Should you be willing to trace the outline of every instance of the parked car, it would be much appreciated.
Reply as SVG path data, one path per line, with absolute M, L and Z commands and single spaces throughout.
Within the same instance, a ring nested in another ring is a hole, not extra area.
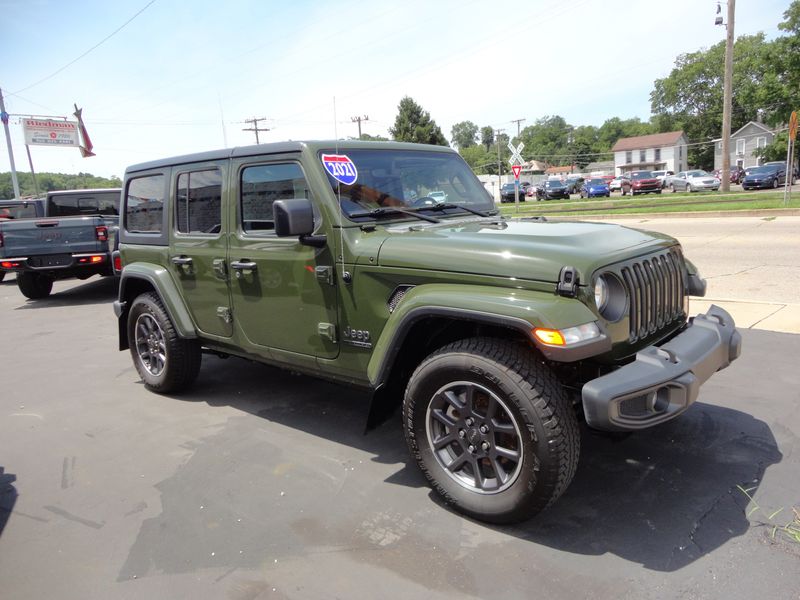
M 116 238 L 121 190 L 117 188 L 105 189 L 50 191 L 44 203 L 44 214 L 42 218 L 5 219 L 0 221 L 0 271 L 15 273 L 17 284 L 22 294 L 30 299 L 42 299 L 50 294 L 55 280 L 70 278 L 86 279 L 96 274 L 107 276 L 115 274 L 112 255 Z
M 622 176 L 615 177 L 608 182 L 608 186 L 610 191 L 621 191 L 623 196 L 630 192 L 631 186 L 630 179 L 626 176 L 620 175 Z
M 207 355 L 240 357 L 361 389 L 374 408 L 372 423 L 402 406 L 396 425 L 403 428 L 411 459 L 443 501 L 470 518 L 496 523 L 519 522 L 547 508 L 566 490 L 579 464 L 581 435 L 589 428 L 611 431 L 639 431 L 677 418 L 695 403 L 704 383 L 739 357 L 742 340 L 729 313 L 716 306 L 689 318 L 689 296 L 705 295 L 706 284 L 675 238 L 607 223 L 510 220 L 499 222 L 494 204 L 465 161 L 452 149 L 385 142 L 364 143 L 335 140 L 253 145 L 156 160 L 128 167 L 125 173 L 120 242 L 124 267 L 114 308 L 118 327 L 118 349 L 127 351 L 145 388 L 161 395 L 147 404 L 167 404 L 180 391 L 188 399 L 192 383 L 213 381 L 221 397 L 235 393 L 236 375 L 216 361 L 200 369 Z M 416 210 L 402 195 L 402 181 L 448 192 L 449 202 Z M 333 429 L 343 413 L 331 397 L 326 425 Z M 149 451 L 139 439 L 128 439 L 124 447 L 131 456 Z M 663 462 L 686 449 L 659 447 Z M 590 492 L 626 495 L 628 490 L 596 488 Z M 271 372 L 253 371 L 268 386 Z M 323 470 L 328 459 L 310 453 Z M 287 459 L 305 449 L 286 447 Z M 87 385 L 94 366 L 85 360 Z M 377 485 L 362 474 L 361 486 Z M 98 313 L 98 329 L 108 326 Z M 64 350 L 81 352 L 81 343 Z M 119 375 L 130 385 L 130 372 Z
M 782 163 L 778 164 L 767 164 L 757 167 L 748 168 L 748 173 L 743 180 L 741 185 L 744 190 L 770 188 L 776 188 L 785 184 L 786 176 L 785 164 Z
M 566 186 L 565 183 L 558 179 L 553 179 L 542 182 L 536 189 L 536 196 L 537 200 L 545 200 L 562 198 L 563 199 L 569 199 L 570 195 Z
M 638 194 L 653 193 L 660 194 L 662 190 L 660 181 L 655 177 L 653 175 L 652 171 L 646 170 L 642 170 L 640 171 L 634 171 L 630 172 L 631 186 L 631 195 L 634 196 Z
M 668 179 L 669 178 L 674 175 L 674 172 L 670 170 L 655 170 L 651 172 L 659 181 L 663 190 L 666 187 Z
M 720 180 L 703 170 L 689 170 L 691 171 L 680 172 L 670 180 L 670 188 L 672 192 L 680 191 L 695 192 L 693 191 L 708 190 L 717 191 L 721 184 Z
M 516 194 L 517 186 L 513 183 L 507 183 L 502 185 L 500 193 L 501 197 L 501 203 L 511 202 L 515 202 L 516 198 Z M 520 201 L 525 201 L 525 195 L 524 191 L 520 187 L 519 191 L 519 195 Z
M 778 167 L 785 170 L 785 162 L 781 161 L 771 161 L 766 163 L 762 166 L 773 166 Z M 794 185 L 796 176 L 795 172 L 790 172 L 791 176 L 791 185 Z
M 565 184 L 570 194 L 579 193 L 580 190 L 585 180 L 583 177 L 577 176 L 570 176 L 565 179 Z
M 447 194 L 443 191 L 432 191 L 427 194 L 428 197 L 433 199 L 437 203 L 445 203 L 447 200 Z
M 740 184 L 743 179 L 745 175 L 745 171 L 742 167 L 738 166 L 730 166 L 730 183 L 736 184 Z M 722 169 L 717 169 L 712 172 L 712 175 L 721 181 L 722 177 Z
M 580 198 L 604 197 L 610 197 L 610 190 L 608 185 L 604 179 L 600 178 L 590 178 L 592 179 L 585 180 L 580 189 Z

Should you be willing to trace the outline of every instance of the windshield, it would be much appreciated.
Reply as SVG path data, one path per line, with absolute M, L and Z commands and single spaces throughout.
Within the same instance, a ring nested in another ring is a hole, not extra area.
M 639 171 L 631 173 L 631 178 L 634 180 L 646 179 L 650 179 L 654 178 L 651 171 Z
M 601 179 L 591 179 L 588 181 L 588 185 L 592 186 L 601 185 L 606 185 L 606 184 L 605 180 Z
M 748 168 L 749 174 L 758 174 L 771 173 L 777 170 L 777 168 L 772 166 L 760 166 Z
M 502 189 L 504 191 L 511 191 L 515 189 L 515 188 L 514 184 L 503 184 Z
M 494 201 L 460 156 L 454 153 L 410 150 L 375 149 L 331 149 L 320 153 L 320 159 L 336 156 L 333 162 L 342 163 L 347 167 L 344 172 L 326 168 L 329 182 L 335 194 L 340 195 L 342 211 L 348 216 L 357 215 L 354 219 L 361 220 L 364 212 L 379 208 L 395 208 L 415 210 L 425 210 L 445 198 L 448 205 L 463 205 L 475 210 L 494 211 Z M 385 211 L 375 216 L 385 215 L 396 218 L 403 215 L 395 211 Z M 331 175 L 332 171 L 340 174 L 339 181 Z
M 547 187 L 556 188 L 565 187 L 563 183 L 560 181 L 554 180 L 549 181 L 545 182 L 545 186 Z
M 687 172 L 687 177 L 702 177 L 709 176 L 707 172 L 703 170 L 693 170 Z

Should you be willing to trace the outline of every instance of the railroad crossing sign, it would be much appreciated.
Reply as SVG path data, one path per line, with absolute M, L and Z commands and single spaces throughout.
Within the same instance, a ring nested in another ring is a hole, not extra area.
M 512 165 L 512 172 L 514 173 L 515 179 L 519 180 L 521 169 L 521 165 Z
M 792 111 L 789 123 L 789 136 L 791 141 L 794 142 L 796 138 L 798 126 L 798 120 L 796 111 Z
M 521 153 L 524 147 L 524 143 L 520 142 L 517 147 L 514 147 L 510 140 L 507 145 L 512 154 L 510 158 L 509 157 L 509 162 L 511 165 L 520 164 L 524 162 L 522 158 Z

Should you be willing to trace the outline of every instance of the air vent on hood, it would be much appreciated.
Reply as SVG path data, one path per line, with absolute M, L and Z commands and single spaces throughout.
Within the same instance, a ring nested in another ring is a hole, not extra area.
M 413 289 L 414 285 L 403 285 L 396 287 L 390 296 L 387 303 L 390 314 L 396 309 L 397 305 L 401 302 L 403 298 L 409 290 Z

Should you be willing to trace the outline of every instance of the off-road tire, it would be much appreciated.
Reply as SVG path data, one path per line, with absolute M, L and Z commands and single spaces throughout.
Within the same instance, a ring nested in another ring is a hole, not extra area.
M 561 386 L 552 372 L 537 360 L 532 350 L 521 344 L 492 338 L 474 338 L 450 343 L 422 361 L 409 380 L 403 403 L 403 421 L 406 440 L 413 457 L 433 488 L 446 502 L 465 515 L 491 523 L 510 523 L 528 519 L 551 505 L 566 489 L 573 477 L 578 463 L 580 444 L 579 428 L 575 414 Z M 505 482 L 493 491 L 477 485 L 477 477 L 470 483 L 462 478 L 478 469 L 484 482 L 492 479 L 482 477 L 485 470 L 496 473 L 495 481 L 499 484 L 504 465 L 514 462 L 498 453 L 508 447 L 512 434 L 500 432 L 501 422 L 505 431 L 514 430 L 519 434 L 516 443 L 519 458 Z M 471 410 L 467 403 L 459 410 L 452 411 L 452 399 L 461 387 L 475 390 Z M 452 434 L 453 442 L 434 450 L 432 443 L 432 429 L 447 429 L 446 435 L 433 438 L 442 442 Z M 484 455 L 467 456 L 466 445 L 490 443 Z M 442 461 L 456 453 L 452 464 L 473 461 L 453 475 Z M 447 410 L 454 425 L 448 429 L 434 414 L 442 414 L 441 403 L 449 403 Z M 493 396 L 495 404 L 494 418 L 475 408 Z M 484 426 L 489 430 L 482 441 L 478 437 Z M 460 430 L 469 427 L 464 436 Z
M 157 294 L 150 292 L 138 296 L 133 302 L 129 311 L 127 324 L 128 340 L 134 365 L 147 389 L 157 393 L 165 393 L 178 392 L 189 388 L 197 378 L 201 362 L 200 346 L 197 340 L 180 338 Z M 163 352 L 163 357 L 153 358 L 148 344 L 157 345 Z
M 17 284 L 22 294 L 28 298 L 34 300 L 46 298 L 50 295 L 53 285 L 53 279 L 40 273 L 30 272 L 18 272 L 16 278 Z

